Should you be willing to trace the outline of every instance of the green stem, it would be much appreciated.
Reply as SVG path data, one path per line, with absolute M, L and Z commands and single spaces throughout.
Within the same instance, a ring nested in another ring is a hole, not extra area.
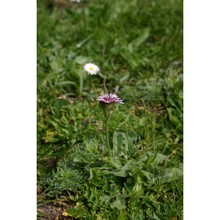
M 107 79 L 106 75 L 102 75 L 99 71 L 99 74 L 103 80 L 103 85 L 105 93 L 108 93 L 108 87 L 107 89 L 106 79 Z
M 106 141 L 107 149 L 108 147 L 109 156 L 111 159 L 111 152 L 109 138 L 109 130 L 108 125 L 110 116 L 107 116 L 105 122 L 105 127 Z
M 82 96 L 83 88 L 83 77 L 80 73 L 80 77 L 79 75 L 80 79 L 79 92 L 79 96 L 81 97 Z
M 109 137 L 109 125 L 108 127 L 109 123 L 109 120 L 111 115 L 107 106 L 103 106 L 104 116 L 104 121 L 103 121 L 105 132 L 106 143 L 106 147 L 107 147 L 110 159 L 111 159 L 111 151 Z
M 106 84 L 106 76 L 104 76 L 103 82 L 105 93 L 108 93 L 108 90 Z

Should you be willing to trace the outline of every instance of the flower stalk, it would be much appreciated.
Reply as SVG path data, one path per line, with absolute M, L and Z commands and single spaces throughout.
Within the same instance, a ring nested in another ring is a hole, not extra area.
M 111 114 L 111 111 L 114 104 L 117 103 L 123 104 L 123 100 L 118 97 L 117 95 L 113 94 L 106 94 L 102 96 L 99 96 L 97 100 L 100 102 L 100 105 L 103 110 L 104 114 L 103 126 L 104 128 L 105 133 L 106 145 L 110 159 L 111 159 L 111 150 L 109 136 L 109 122 Z
M 107 114 L 106 112 L 105 117 L 104 123 L 105 131 L 106 144 L 108 151 L 110 159 L 111 157 L 111 150 L 110 146 L 109 133 L 109 124 L 110 114 Z M 106 108 L 105 110 L 107 110 Z
M 79 91 L 79 96 L 81 97 L 82 96 L 83 88 L 83 76 L 81 73 L 79 76 L 80 80 Z
M 85 72 L 86 71 L 89 75 L 96 75 L 100 70 L 100 68 L 96 65 L 92 63 L 88 63 L 86 64 L 85 64 L 83 68 Z M 83 83 L 84 77 L 83 79 L 83 74 L 79 74 L 79 80 L 80 78 L 79 85 L 79 94 L 80 98 L 82 95 L 83 89 L 83 85 L 84 81 Z

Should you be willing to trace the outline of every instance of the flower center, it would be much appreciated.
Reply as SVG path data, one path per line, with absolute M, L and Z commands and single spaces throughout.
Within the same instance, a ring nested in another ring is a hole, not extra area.
M 93 71 L 95 69 L 93 67 L 89 67 L 89 70 Z
M 106 97 L 103 99 L 107 102 L 114 102 L 114 99 L 110 97 Z

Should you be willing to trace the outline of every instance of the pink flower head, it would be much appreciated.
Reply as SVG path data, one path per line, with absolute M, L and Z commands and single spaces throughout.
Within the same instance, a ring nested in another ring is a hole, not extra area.
M 99 96 L 97 100 L 104 103 L 108 104 L 113 103 L 118 103 L 122 104 L 124 103 L 123 100 L 116 95 L 114 94 L 104 94 L 106 95 Z

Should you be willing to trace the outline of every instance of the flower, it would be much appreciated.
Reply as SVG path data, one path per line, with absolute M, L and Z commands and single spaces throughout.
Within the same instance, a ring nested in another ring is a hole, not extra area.
M 98 66 L 92 63 L 88 63 L 84 65 L 84 70 L 89 74 L 93 75 L 98 74 L 96 73 L 100 71 L 100 70 Z
M 101 102 L 109 104 L 112 103 L 118 103 L 122 104 L 124 103 L 123 100 L 116 95 L 114 94 L 104 94 L 106 95 L 99 96 L 97 100 Z

